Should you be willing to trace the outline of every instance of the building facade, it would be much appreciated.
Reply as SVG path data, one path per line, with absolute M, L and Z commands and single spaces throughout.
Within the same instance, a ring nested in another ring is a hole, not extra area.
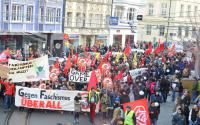
M 148 0 L 148 2 L 146 5 L 143 9 L 143 21 L 139 22 L 138 42 L 144 41 L 149 42 L 154 42 L 159 40 L 159 38 L 162 42 L 166 41 L 171 42 L 186 42 L 195 40 L 196 37 L 195 32 L 199 30 L 200 24 L 199 19 L 200 15 L 200 4 L 198 0 L 180 0 L 176 1 L 170 0 Z
M 9 47 L 10 49 L 14 51 L 18 49 L 22 49 L 23 48 L 26 54 L 28 52 L 30 48 L 35 50 L 36 51 L 43 49 L 44 49 L 48 44 L 50 48 L 53 43 L 54 39 L 54 33 L 55 35 L 60 34 L 62 34 L 62 22 L 63 4 L 63 0 L 0 0 L 0 50 L 6 49 L 5 48 L 5 47 Z M 63 36 L 62 39 L 60 40 L 63 40 Z M 50 35 L 50 40 L 49 38 Z
M 112 15 L 110 19 L 110 27 L 109 25 L 110 30 L 109 41 L 109 45 L 117 45 L 122 47 L 123 49 L 127 43 L 131 43 L 132 45 L 136 40 L 137 42 L 137 31 L 138 33 L 137 27 L 138 23 L 137 19 L 137 15 L 139 14 L 141 8 L 145 5 L 146 1 L 145 0 L 141 1 L 143 0 L 114 0 L 113 2 Z
M 96 45 L 108 44 L 108 38 L 109 34 L 108 25 L 108 18 L 111 14 L 111 12 L 112 0 L 66 0 L 65 15 L 65 17 L 64 32 L 69 35 L 69 42 L 70 44 L 75 46 L 76 47 L 79 45 L 87 45 L 91 46 L 95 44 Z

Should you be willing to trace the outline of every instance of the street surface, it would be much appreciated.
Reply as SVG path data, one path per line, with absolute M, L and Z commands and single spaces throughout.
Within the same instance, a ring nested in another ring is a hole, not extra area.
M 49 111 L 45 112 L 40 110 L 36 110 L 31 113 L 28 125 L 74 125 L 73 122 L 73 114 L 70 112 L 64 112 L 64 114 L 60 114 L 62 113 L 58 111 Z M 161 107 L 161 111 L 159 116 L 158 125 L 169 125 L 171 124 L 172 114 L 173 104 L 175 103 L 170 102 L 171 97 L 168 97 L 168 101 L 167 102 L 162 104 Z M 10 120 L 9 125 L 25 125 L 25 119 L 27 115 L 27 112 L 25 111 L 21 112 L 17 110 L 17 111 L 14 112 Z M 89 121 L 88 116 L 87 114 L 82 114 L 80 117 L 80 125 L 91 125 Z M 0 125 L 4 125 L 4 122 L 7 114 L 4 113 L 2 108 L 2 104 L 1 102 L 0 119 Z M 96 125 L 102 125 L 104 122 L 99 113 L 96 119 Z

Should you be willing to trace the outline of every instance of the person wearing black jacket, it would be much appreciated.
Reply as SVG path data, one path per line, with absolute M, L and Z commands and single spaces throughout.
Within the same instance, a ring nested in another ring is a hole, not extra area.
M 163 102 L 166 102 L 167 98 L 167 94 L 169 93 L 169 89 L 170 85 L 169 81 L 164 77 L 163 76 L 161 80 L 160 87 L 161 94 L 163 97 Z
M 191 98 L 188 91 L 185 91 L 182 97 L 182 103 L 188 107 L 189 107 L 191 100 Z

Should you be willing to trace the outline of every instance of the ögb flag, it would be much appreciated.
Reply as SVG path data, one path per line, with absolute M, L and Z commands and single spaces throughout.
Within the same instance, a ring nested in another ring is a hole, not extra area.
M 142 100 L 137 100 L 135 101 L 123 104 L 123 108 L 126 109 L 126 106 L 131 106 L 131 109 L 134 111 L 136 119 L 136 125 L 150 125 L 150 121 L 148 107 L 148 103 L 147 99 L 140 99 Z

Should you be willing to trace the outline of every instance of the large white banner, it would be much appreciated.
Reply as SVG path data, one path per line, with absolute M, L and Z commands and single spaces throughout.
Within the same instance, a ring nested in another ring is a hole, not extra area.
M 45 90 L 37 88 L 30 88 L 18 86 L 16 86 L 15 102 L 15 106 L 20 107 L 24 107 L 38 109 L 60 110 L 69 111 L 74 111 L 74 100 L 75 96 L 79 93 L 81 94 L 82 98 L 81 103 L 82 101 L 82 111 L 89 111 L 89 107 L 86 102 L 87 102 L 87 98 L 88 92 L 80 91 L 76 91 L 58 90 Z M 98 105 L 96 111 L 98 111 L 99 110 Z
M 139 69 L 130 70 L 129 72 L 133 79 L 134 79 L 138 76 L 142 75 L 142 74 L 147 72 L 147 68 L 137 68 Z M 127 77 L 128 76 L 124 77 L 123 81 L 126 82 L 127 81 Z
M 91 70 L 90 72 L 80 72 L 76 70 L 73 68 L 71 68 L 70 71 L 69 75 L 68 75 L 70 83 L 71 82 L 86 83 L 88 83 L 90 79 L 91 74 Z
M 42 56 L 42 57 L 28 61 L 21 61 L 17 60 L 9 59 L 8 64 L 10 70 L 9 73 L 9 79 L 10 77 L 13 81 L 14 82 L 23 82 L 27 81 L 27 82 L 43 80 L 49 80 L 49 69 L 48 56 Z

